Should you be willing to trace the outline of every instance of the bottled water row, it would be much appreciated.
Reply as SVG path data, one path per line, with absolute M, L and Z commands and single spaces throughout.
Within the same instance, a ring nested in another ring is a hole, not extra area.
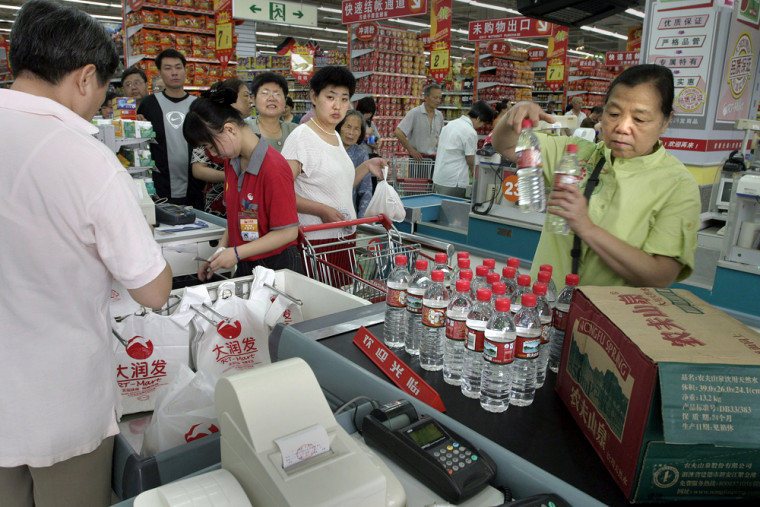
M 441 371 L 445 382 L 452 385 L 460 385 L 463 395 L 480 400 L 481 406 L 490 412 L 503 412 L 511 405 L 526 406 L 532 404 L 536 389 L 544 385 L 547 367 L 557 372 L 571 298 L 578 281 L 578 275 L 566 275 L 566 288 L 558 295 L 551 277 L 553 267 L 543 264 L 532 288 L 529 274 L 519 274 L 519 259 L 510 258 L 499 277 L 493 259 L 484 259 L 483 265 L 477 266 L 474 277 L 467 252 L 459 252 L 457 265 L 452 272 L 446 267 L 446 254 L 438 254 L 432 272 L 428 272 L 428 262 L 424 259 L 417 259 L 412 274 L 407 269 L 407 256 L 396 256 L 394 269 L 388 280 L 384 342 L 391 348 L 403 348 L 411 355 L 419 355 L 421 368 L 431 371 Z

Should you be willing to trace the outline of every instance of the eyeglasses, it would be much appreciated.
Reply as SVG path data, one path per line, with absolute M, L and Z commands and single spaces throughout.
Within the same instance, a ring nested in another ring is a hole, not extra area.
M 130 88 L 135 87 L 135 88 L 146 84 L 146 82 L 141 80 L 133 80 L 131 81 L 126 81 L 122 84 L 125 88 L 129 87 Z
M 271 97 L 278 100 L 283 98 L 285 96 L 281 93 L 283 92 L 266 90 L 265 89 L 263 90 L 259 90 L 258 93 L 260 95 L 266 99 L 270 97 Z

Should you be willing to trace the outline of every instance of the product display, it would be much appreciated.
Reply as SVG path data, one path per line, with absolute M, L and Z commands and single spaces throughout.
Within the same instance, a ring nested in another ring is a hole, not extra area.
M 461 392 L 467 397 L 476 399 L 480 398 L 480 392 L 483 361 L 483 351 L 486 326 L 493 313 L 491 302 L 491 291 L 486 288 L 480 288 L 477 292 L 477 299 L 474 303 L 466 319 L 466 334 L 461 383 Z
M 472 308 L 472 301 L 470 295 L 470 281 L 459 279 L 455 286 L 456 290 L 452 296 L 446 312 L 445 331 L 446 338 L 444 348 L 443 371 L 443 378 L 446 383 L 453 385 L 460 385 L 462 372 L 466 335 L 466 319 Z
M 415 270 L 412 276 L 407 290 L 406 305 L 406 330 L 404 346 L 406 352 L 412 355 L 419 355 L 420 341 L 422 334 L 422 309 L 424 294 L 431 280 L 428 270 L 428 262 L 424 259 L 417 259 L 415 262 Z
M 516 328 L 510 312 L 510 303 L 509 299 L 502 297 L 495 300 L 493 315 L 486 325 L 483 352 L 484 362 L 481 381 L 480 402 L 481 407 L 490 412 L 503 412 L 507 410 L 510 404 L 513 376 L 514 347 L 516 338 Z
M 522 294 L 520 309 L 515 313 L 514 320 L 516 328 L 515 359 L 513 366 L 514 375 L 510 404 L 518 406 L 528 406 L 534 401 L 536 386 L 536 375 L 541 337 L 541 323 L 536 308 L 537 295 L 530 293 Z
M 434 269 L 431 274 L 431 281 L 424 293 L 422 311 L 422 336 L 420 344 L 420 367 L 425 370 L 436 371 L 443 369 L 444 344 L 445 340 L 445 315 L 450 299 L 450 294 L 445 285 L 445 275 L 443 271 Z

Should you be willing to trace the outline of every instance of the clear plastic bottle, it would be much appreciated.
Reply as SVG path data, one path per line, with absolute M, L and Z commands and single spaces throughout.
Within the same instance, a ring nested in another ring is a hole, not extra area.
M 541 337 L 539 349 L 539 354 L 536 367 L 536 390 L 544 385 L 549 357 L 551 353 L 551 346 L 550 342 L 552 333 L 552 324 L 553 312 L 551 307 L 546 299 L 547 287 L 545 283 L 539 281 L 534 283 L 533 288 L 533 293 L 537 296 L 536 309 L 541 325 Z
M 552 278 L 553 272 L 553 266 L 549 264 L 542 264 L 539 269 L 539 276 L 542 271 L 547 271 L 549 274 L 548 280 L 544 279 L 537 275 L 537 280 L 547 284 L 547 300 L 553 309 L 558 293 L 557 288 Z
M 460 385 L 465 348 L 466 330 L 466 319 L 472 307 L 472 301 L 470 295 L 470 281 L 461 279 L 456 282 L 456 291 L 452 296 L 446 311 L 446 336 L 444 349 L 443 372 L 443 380 L 449 385 Z
M 531 120 L 526 118 L 522 122 L 522 130 L 518 138 L 515 149 L 517 160 L 517 166 L 519 205 L 523 212 L 545 212 L 546 203 L 545 184 L 542 169 L 542 159 L 539 142 L 533 131 L 533 125 Z
M 475 275 L 475 279 L 471 283 L 471 290 L 477 294 L 477 290 L 480 288 L 489 288 L 487 281 L 488 267 L 483 265 L 476 266 Z
M 536 309 L 536 294 L 528 293 L 522 295 L 521 308 L 515 315 L 514 320 L 516 328 L 515 357 L 513 368 L 514 373 L 511 397 L 511 404 L 518 406 L 528 406 L 533 402 L 536 386 L 536 370 L 540 344 L 541 325 Z
M 480 386 L 483 362 L 483 351 L 485 335 L 485 328 L 493 313 L 491 302 L 491 291 L 486 288 L 480 288 L 477 293 L 477 299 L 467 317 L 466 324 L 466 339 L 461 381 L 461 390 L 466 397 L 478 399 L 480 395 Z
M 553 188 L 559 183 L 571 185 L 578 185 L 581 179 L 581 168 L 577 156 L 578 145 L 568 144 L 564 155 L 561 160 L 559 165 L 555 172 Z M 570 229 L 565 219 L 557 215 L 549 213 L 547 216 L 547 221 L 546 225 L 548 231 L 556 234 L 567 235 Z
M 407 353 L 411 355 L 418 355 L 422 333 L 422 306 L 424 294 L 430 282 L 428 271 L 428 262 L 424 259 L 417 259 L 415 262 L 415 271 L 412 276 L 407 290 L 406 309 L 406 331 L 404 347 Z
M 530 275 L 519 275 L 517 278 L 517 288 L 510 297 L 511 303 L 511 310 L 514 315 L 520 310 L 521 306 L 521 299 L 523 294 L 530 293 L 530 286 L 531 280 Z
M 470 284 L 470 301 L 475 302 L 477 298 L 476 293 L 473 289 L 473 271 L 470 269 L 462 269 L 459 275 L 459 279 L 468 281 Z
M 508 257 L 506 266 L 515 268 L 515 276 L 519 276 L 519 275 L 524 273 L 520 271 L 520 259 L 515 257 Z
M 424 293 L 422 311 L 422 329 L 423 333 L 420 345 L 420 368 L 430 371 L 437 371 L 442 369 L 443 363 L 445 332 L 445 315 L 450 299 L 449 291 L 445 286 L 445 273 L 441 270 L 433 270 L 431 274 L 431 282 Z
M 390 348 L 399 348 L 404 346 L 404 339 L 406 332 L 406 301 L 407 291 L 411 276 L 407 268 L 408 258 L 404 255 L 396 255 L 394 260 L 395 266 L 388 278 L 387 284 L 388 290 L 386 298 L 386 307 L 384 325 L 383 324 L 384 332 L 383 336 L 385 344 Z
M 448 258 L 446 254 L 447 253 L 439 252 L 435 254 L 435 264 L 432 270 L 441 270 L 444 274 L 444 287 L 449 290 L 453 282 L 451 276 L 452 278 L 452 273 L 451 269 L 447 266 Z
M 496 298 L 494 314 L 486 325 L 483 355 L 484 361 L 481 379 L 480 404 L 486 410 L 490 412 L 503 412 L 507 410 L 510 404 L 512 384 L 512 364 L 514 360 L 514 348 L 516 337 L 516 328 L 510 312 L 510 300 L 504 297 Z
M 579 276 L 576 274 L 566 274 L 565 286 L 560 293 L 557 299 L 553 312 L 553 326 L 551 342 L 551 352 L 549 362 L 549 367 L 555 374 L 558 370 L 563 347 L 564 337 L 567 324 L 567 316 L 574 291 L 579 283 Z
M 496 263 L 495 259 L 491 258 L 484 258 L 481 264 L 489 268 L 489 272 L 494 272 L 495 270 Z
M 451 278 L 452 276 L 452 285 L 455 285 L 456 281 L 459 280 L 459 275 L 462 269 L 470 269 L 470 261 L 469 257 L 462 257 L 457 260 L 457 265 L 452 271 Z M 466 254 L 466 252 L 460 252 L 457 254 Z
M 492 297 L 491 301 L 495 306 L 496 299 L 506 297 L 506 284 L 500 281 L 496 281 L 491 285 Z
M 506 286 L 506 296 L 511 298 L 512 293 L 516 290 L 517 286 L 516 276 L 516 272 L 515 268 L 509 266 L 505 266 L 502 271 L 502 276 L 501 280 Z
M 487 288 L 493 289 L 492 288 L 493 283 L 498 282 L 500 281 L 500 277 L 498 273 L 489 271 L 489 272 L 486 276 Z

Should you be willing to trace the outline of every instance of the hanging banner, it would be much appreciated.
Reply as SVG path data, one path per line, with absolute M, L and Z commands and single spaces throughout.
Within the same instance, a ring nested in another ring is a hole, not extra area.
M 430 34 L 431 42 L 435 42 L 450 39 L 451 32 L 452 12 L 452 0 L 431 0 L 431 6 L 430 13 L 431 23 Z
M 629 51 L 638 50 L 641 48 L 642 40 L 643 26 L 637 26 L 629 28 L 628 33 L 628 39 L 626 45 L 626 50 Z
M 450 71 L 450 40 L 444 40 L 431 43 L 430 62 L 430 75 L 438 84 L 443 83 Z
M 232 5 L 231 0 L 214 0 L 214 11 L 216 39 L 215 46 L 215 55 L 217 59 L 221 64 L 224 71 L 231 58 L 233 53 L 233 36 Z
M 376 0 L 372 1 L 358 0 L 343 0 L 342 5 L 342 24 L 348 24 L 357 23 L 365 21 L 373 21 L 393 18 L 415 16 L 425 14 L 428 10 L 428 0 Z
M 726 54 L 727 57 L 722 70 L 723 78 L 721 82 L 715 121 L 716 125 L 722 123 L 733 125 L 736 120 L 743 118 L 755 119 L 756 115 L 757 104 L 752 108 L 752 97 L 758 70 L 758 48 L 760 44 L 760 31 L 749 24 L 741 22 L 742 12 L 738 6 L 734 12 L 734 17 L 728 39 Z
M 357 39 L 361 41 L 366 42 L 374 40 L 378 34 L 379 30 L 378 25 L 372 22 L 360 23 L 354 30 Z
M 468 40 L 472 42 L 513 38 L 542 37 L 549 37 L 552 33 L 553 24 L 549 22 L 528 17 L 514 17 L 510 18 L 505 18 L 486 20 L 472 21 L 469 23 Z
M 291 48 L 291 73 L 296 80 L 302 85 L 307 85 L 309 82 L 315 71 L 314 66 L 314 49 L 309 47 L 296 45 Z
M 566 80 L 565 70 L 566 66 L 568 41 L 569 37 L 569 28 L 558 25 L 553 25 L 552 36 L 549 38 L 547 56 L 547 70 L 545 80 L 548 90 L 557 91 L 562 88 Z

